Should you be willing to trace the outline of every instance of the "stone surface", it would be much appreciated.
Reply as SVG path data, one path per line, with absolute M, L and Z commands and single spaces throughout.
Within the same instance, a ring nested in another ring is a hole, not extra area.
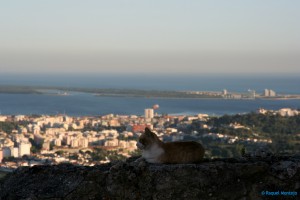
M 133 162 L 134 159 L 129 159 L 125 162 L 119 162 L 90 167 L 75 166 L 68 164 L 53 166 L 47 166 L 23 167 L 18 169 L 4 179 L 0 184 L 0 200 L 26 199 L 28 200 L 43 199 L 59 200 L 66 199 L 101 199 L 105 200 L 112 199 L 154 199 L 158 200 L 163 199 L 202 199 L 206 200 L 213 199 L 264 199 L 266 196 L 261 195 L 263 191 L 293 191 L 298 193 L 298 196 L 277 196 L 276 199 L 296 199 L 300 197 L 300 156 L 291 156 L 277 157 L 276 156 L 265 158 L 253 158 L 204 160 L 202 164 L 180 164 L 172 165 L 150 164 L 143 161 L 139 162 Z

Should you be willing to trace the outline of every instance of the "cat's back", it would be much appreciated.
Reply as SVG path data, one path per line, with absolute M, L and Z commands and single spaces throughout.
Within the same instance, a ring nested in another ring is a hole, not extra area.
M 195 163 L 199 162 L 203 159 L 205 150 L 203 146 L 199 143 L 194 141 L 180 141 L 176 142 L 170 142 L 164 143 L 163 148 L 165 153 L 163 157 L 162 158 L 162 162 L 167 163 Z
M 198 150 L 203 149 L 203 147 L 200 143 L 193 141 L 178 141 L 174 142 L 166 142 L 164 143 L 164 147 L 169 149 L 170 151 L 171 149 L 175 151 L 176 150 L 180 151 L 181 150 L 188 150 L 193 151 L 193 150 L 197 151 Z

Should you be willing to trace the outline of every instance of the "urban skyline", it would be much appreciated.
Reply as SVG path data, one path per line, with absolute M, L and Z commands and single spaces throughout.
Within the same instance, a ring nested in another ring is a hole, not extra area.
M 215 140 L 221 140 L 229 145 L 246 144 L 250 146 L 272 144 L 272 138 L 261 135 L 253 132 L 254 126 L 250 127 L 239 123 L 235 121 L 227 125 L 228 129 L 245 131 L 248 133 L 246 137 L 241 135 L 236 135 L 235 130 L 230 133 L 215 133 L 214 127 L 210 124 L 209 120 L 216 118 L 207 114 L 200 113 L 196 115 L 160 115 L 153 112 L 160 107 L 154 104 L 152 108 L 145 108 L 145 115 L 117 115 L 111 114 L 100 116 L 85 116 L 75 117 L 64 115 L 0 115 L 0 170 L 11 170 L 21 166 L 30 166 L 46 164 L 70 163 L 82 165 L 92 166 L 96 164 L 109 162 L 116 158 L 107 152 L 118 152 L 120 158 L 129 157 L 138 153 L 136 143 L 137 139 L 146 127 L 155 130 L 161 140 L 170 141 L 179 141 L 184 139 L 185 137 L 203 140 L 203 141 L 209 138 Z M 265 116 L 290 117 L 296 117 L 300 115 L 300 111 L 287 108 L 274 111 L 275 110 L 257 109 L 257 114 L 244 114 L 256 116 L 261 115 Z M 99 153 L 99 149 L 106 153 L 100 157 L 95 156 L 95 152 Z M 8 126 L 13 123 L 17 125 L 15 128 Z M 202 132 L 209 130 L 212 132 Z M 197 128 L 194 124 L 198 124 Z

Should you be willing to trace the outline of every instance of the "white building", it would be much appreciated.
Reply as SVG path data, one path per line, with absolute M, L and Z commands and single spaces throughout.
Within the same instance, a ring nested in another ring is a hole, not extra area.
M 33 134 L 40 134 L 40 126 L 36 125 L 34 125 L 33 130 Z
M 132 151 L 136 149 L 137 148 L 136 145 L 136 141 L 132 140 L 128 141 L 120 140 L 118 146 L 119 144 L 119 148 L 128 149 L 126 150 Z
M 18 147 L 18 151 L 19 157 L 22 157 L 24 155 L 30 155 L 31 143 L 29 142 L 23 142 L 19 143 Z
M 261 108 L 259 108 L 256 112 L 259 114 L 265 114 L 269 111 L 268 110 Z
M 74 148 L 78 147 L 79 145 L 78 139 L 72 139 L 71 142 L 71 147 Z
M 127 141 L 121 140 L 120 139 L 118 146 L 119 144 L 119 148 L 123 148 L 123 149 L 127 148 Z
M 89 143 L 89 140 L 86 138 L 80 138 L 79 141 L 79 146 L 83 148 L 87 148 Z
M 152 108 L 148 108 L 146 109 L 145 110 L 145 119 L 147 120 L 148 119 L 152 119 L 154 116 L 154 110 Z
M 47 128 L 45 132 L 45 133 L 48 137 L 48 135 L 53 135 L 65 132 L 65 129 L 63 128 Z
M 28 132 L 32 133 L 33 131 L 33 125 L 32 124 L 28 124 L 26 128 L 27 128 L 27 132 Z
M 21 121 L 25 119 L 25 115 L 17 115 L 14 117 L 14 121 Z
M 14 147 L 12 150 L 12 156 L 16 158 L 20 157 L 19 156 L 19 148 L 18 147 Z
M 269 96 L 271 97 L 275 97 L 276 96 L 276 92 L 272 90 L 269 90 Z
M 64 123 L 63 126 L 64 129 L 67 130 L 69 129 L 69 125 L 66 123 Z
M 0 115 L 0 121 L 2 122 L 6 121 L 7 117 L 5 116 Z
M 265 89 L 264 91 L 264 95 L 265 97 L 269 97 L 270 95 L 270 93 L 268 89 Z
M 61 139 L 55 139 L 54 141 L 54 145 L 57 146 L 61 146 L 61 142 L 62 144 Z
M 119 132 L 118 134 L 117 130 L 104 130 L 101 132 L 99 133 L 105 136 L 105 138 L 109 139 L 113 139 L 118 137 L 119 136 Z
M 278 114 L 282 116 L 294 116 L 299 114 L 300 113 L 296 110 L 293 110 L 289 108 L 283 108 L 279 110 L 278 109 Z
M 110 147 L 114 146 L 118 146 L 119 144 L 117 143 L 119 143 L 118 139 L 115 139 L 111 140 L 106 140 L 104 144 L 104 146 L 110 146 Z
M 131 140 L 129 141 L 128 142 L 128 148 L 135 149 L 137 149 L 136 142 L 135 140 Z
M 276 92 L 273 90 L 269 89 L 265 89 L 264 92 L 264 96 L 267 97 L 275 97 L 276 96 Z
M 199 119 L 205 119 L 209 117 L 209 115 L 207 114 L 201 114 L 201 113 L 197 115 Z
M 71 141 L 73 137 L 71 135 L 67 135 L 65 136 L 64 136 L 63 140 L 66 145 L 70 145 L 71 143 Z
M 50 150 L 50 142 L 48 141 L 44 141 L 44 143 L 42 145 L 42 149 L 48 151 Z

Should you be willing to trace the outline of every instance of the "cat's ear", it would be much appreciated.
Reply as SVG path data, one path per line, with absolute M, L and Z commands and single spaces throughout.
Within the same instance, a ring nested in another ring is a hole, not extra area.
M 151 132 L 151 131 L 147 126 L 145 129 L 145 133 L 147 133 Z
M 145 129 L 145 135 L 150 136 L 150 138 L 153 134 L 149 128 L 147 126 Z

